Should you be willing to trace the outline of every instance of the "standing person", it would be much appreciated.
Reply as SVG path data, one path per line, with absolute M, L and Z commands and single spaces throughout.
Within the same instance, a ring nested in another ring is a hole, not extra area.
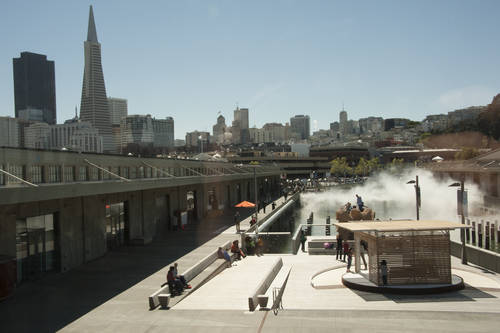
M 363 208 L 364 204 L 361 197 L 356 194 L 357 202 L 358 209 L 361 211 L 363 211 Z
M 348 252 L 347 255 L 347 272 L 351 272 L 350 267 L 351 269 L 352 261 L 352 248 L 349 248 L 347 252 Z
M 256 214 L 252 215 L 252 218 L 250 222 L 250 226 L 252 226 L 256 223 L 256 219 L 255 215 Z
M 239 211 L 236 211 L 236 212 L 234 216 L 234 221 L 236 228 L 237 233 L 241 232 L 240 231 L 240 216 Z
M 263 243 L 262 237 L 258 237 L 255 247 L 255 252 L 257 256 L 261 256 L 262 255 Z
M 348 254 L 349 248 L 349 244 L 347 240 L 343 240 L 343 259 L 344 263 L 346 261 L 346 257 Z
M 336 240 L 337 238 L 336 256 L 336 260 L 342 260 L 342 237 L 340 233 L 338 231 L 337 235 Z
M 360 255 L 362 260 L 364 264 L 365 270 L 367 270 L 367 263 L 365 257 L 365 252 L 368 253 L 368 245 L 366 241 L 362 240 L 360 243 L 361 247 L 361 253 Z
M 302 228 L 300 231 L 300 236 L 301 248 L 302 252 L 305 252 L 305 246 L 306 236 Z
M 388 284 L 387 283 L 388 269 L 386 260 L 382 260 L 380 264 L 380 268 L 383 284 L 384 286 Z

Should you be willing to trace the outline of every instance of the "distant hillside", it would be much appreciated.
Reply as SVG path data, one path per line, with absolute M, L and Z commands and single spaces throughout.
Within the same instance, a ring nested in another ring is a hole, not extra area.
M 500 148 L 500 143 L 496 140 L 481 133 L 476 131 L 465 131 L 467 132 L 451 133 L 431 135 L 421 140 L 425 147 L 430 148 L 436 149 L 443 148 L 460 148 L 467 147 L 479 149 L 482 148 L 494 148 L 492 149 Z

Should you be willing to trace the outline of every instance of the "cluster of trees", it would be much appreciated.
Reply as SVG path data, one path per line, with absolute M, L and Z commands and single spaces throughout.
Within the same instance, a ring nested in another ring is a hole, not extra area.
M 375 172 L 384 168 L 384 166 L 380 162 L 378 158 L 374 158 L 367 160 L 361 157 L 357 165 L 350 166 L 345 157 L 340 157 L 335 159 L 330 162 L 331 166 L 330 172 L 332 175 L 341 177 L 346 176 L 367 176 Z M 404 159 L 394 158 L 390 163 L 385 165 L 385 169 L 387 169 L 392 172 L 395 172 L 399 171 L 405 167 Z
M 353 175 L 366 176 L 377 170 L 381 168 L 381 165 L 378 158 L 373 158 L 369 160 L 363 159 L 365 158 L 360 158 L 358 164 L 354 166 L 350 166 L 345 157 L 340 157 L 335 159 L 330 162 L 331 166 L 330 171 L 332 175 L 339 176 L 351 176 Z
M 454 157 L 455 157 L 456 160 L 467 160 L 475 157 L 479 155 L 480 154 L 478 150 L 474 148 L 467 147 L 463 147 L 461 151 L 456 153 Z

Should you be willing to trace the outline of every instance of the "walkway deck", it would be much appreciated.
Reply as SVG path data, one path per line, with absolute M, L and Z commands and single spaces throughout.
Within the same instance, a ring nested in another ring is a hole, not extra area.
M 464 290 L 452 293 L 417 297 L 384 295 L 353 291 L 342 286 L 340 278 L 345 271 L 345 264 L 328 255 L 309 255 L 299 251 L 299 255 L 281 255 L 284 266 L 293 266 L 283 298 L 284 309 L 276 316 L 266 311 L 247 312 L 248 293 L 261 273 L 274 258 L 272 254 L 244 259 L 226 270 L 169 310 L 148 310 L 147 296 L 164 282 L 167 267 L 177 260 L 182 271 L 189 267 L 217 246 L 235 236 L 232 218 L 234 212 L 214 220 L 206 221 L 193 231 L 179 232 L 145 247 L 128 247 L 110 253 L 104 257 L 65 274 L 55 274 L 35 283 L 28 283 L 20 287 L 13 297 L 0 304 L 0 332 L 26 332 L 30 331 L 49 332 L 60 330 L 64 332 L 185 332 L 254 332 L 353 331 L 416 332 L 494 332 L 500 324 L 500 276 L 473 266 L 463 266 L 458 259 L 452 258 L 453 273 L 463 276 L 467 286 Z

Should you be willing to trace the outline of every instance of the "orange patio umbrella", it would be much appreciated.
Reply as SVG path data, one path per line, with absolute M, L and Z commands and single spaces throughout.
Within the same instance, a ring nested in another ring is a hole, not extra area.
M 236 207 L 249 208 L 251 208 L 255 207 L 255 204 L 248 201 L 243 201 L 238 204 L 234 206 Z

